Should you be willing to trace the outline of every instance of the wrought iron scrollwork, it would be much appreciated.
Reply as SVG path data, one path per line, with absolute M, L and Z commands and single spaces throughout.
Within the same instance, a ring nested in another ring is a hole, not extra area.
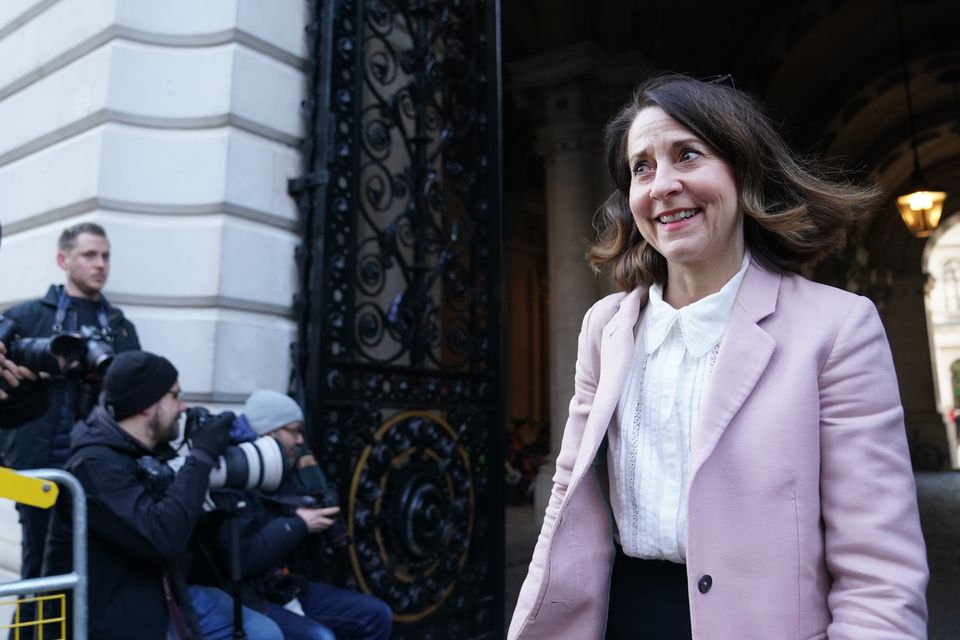
M 397 614 L 398 637 L 489 638 L 502 636 L 502 489 L 498 469 L 502 466 L 500 368 L 500 213 L 498 0 L 317 0 L 308 32 L 310 92 L 303 108 L 308 127 L 304 177 L 290 182 L 302 214 L 304 242 L 297 255 L 302 291 L 297 301 L 298 341 L 294 350 L 298 387 L 307 408 L 308 439 L 328 477 L 340 487 L 354 541 L 349 553 L 357 586 L 386 600 Z
M 467 451 L 462 447 L 455 431 L 442 417 L 424 412 L 406 412 L 391 419 L 379 429 L 358 460 L 350 490 L 350 529 L 356 544 L 350 550 L 355 573 L 366 589 L 386 597 L 402 622 L 420 620 L 439 608 L 450 595 L 468 558 L 475 517 L 474 481 Z

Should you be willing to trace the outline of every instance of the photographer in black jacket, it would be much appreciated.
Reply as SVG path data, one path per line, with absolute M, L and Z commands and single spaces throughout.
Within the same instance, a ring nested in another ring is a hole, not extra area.
M 229 432 L 234 414 L 221 414 L 192 437 L 192 450 L 176 474 L 159 475 L 164 459 L 174 454 L 168 443 L 177 438 L 179 415 L 187 408 L 179 399 L 181 391 L 177 371 L 167 359 L 140 350 L 118 354 L 104 378 L 103 402 L 72 430 L 72 454 L 65 467 L 85 487 L 87 501 L 89 574 L 89 616 L 90 638 L 162 640 L 172 633 L 179 638 L 230 638 L 229 624 L 214 628 L 206 624 L 213 618 L 230 620 L 233 600 L 218 590 L 200 593 L 203 602 L 194 602 L 188 594 L 180 563 L 202 512 L 211 469 L 230 443 Z M 71 571 L 72 516 L 69 501 L 59 500 L 56 505 L 44 566 L 46 576 Z M 253 638 L 281 638 L 278 628 L 263 616 L 249 611 L 256 619 L 244 620 Z
M 264 612 L 279 625 L 286 638 L 325 640 L 336 638 L 362 640 L 386 640 L 390 636 L 393 615 L 389 606 L 378 598 L 296 575 L 288 570 L 286 559 L 312 534 L 318 534 L 334 526 L 341 509 L 335 506 L 321 507 L 284 499 L 282 487 L 279 495 L 262 494 L 257 491 L 242 492 L 244 506 L 238 514 L 241 572 L 247 586 L 247 603 Z M 301 408 L 289 397 L 272 390 L 256 390 L 246 401 L 243 412 L 234 425 L 234 439 L 246 428 L 250 439 L 266 435 L 278 440 L 286 455 L 288 466 L 292 467 L 303 441 L 301 430 L 304 418 Z M 225 577 L 230 545 L 226 527 L 221 527 L 218 543 L 220 575 Z M 294 613 L 297 605 L 303 614 Z
M 64 285 L 51 285 L 45 297 L 18 305 L 5 312 L 6 317 L 15 321 L 22 337 L 48 337 L 60 334 L 80 334 L 105 345 L 117 353 L 141 348 L 133 325 L 118 308 L 112 306 L 102 294 L 110 269 L 110 244 L 102 227 L 93 223 L 80 223 L 64 230 L 59 239 L 56 262 L 65 274 Z M 18 428 L 0 432 L 0 463 L 13 469 L 61 468 L 69 455 L 69 434 L 76 421 L 85 418 L 92 407 L 99 389 L 99 381 L 87 375 L 62 378 L 52 378 L 43 382 L 49 394 L 49 409 L 30 421 L 10 425 Z M 39 577 L 49 519 L 49 511 L 18 504 L 22 533 L 21 578 Z

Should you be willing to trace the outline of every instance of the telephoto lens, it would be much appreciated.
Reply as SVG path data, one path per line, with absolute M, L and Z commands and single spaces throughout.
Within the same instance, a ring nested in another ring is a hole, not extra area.
M 218 460 L 218 465 L 211 471 L 210 484 L 211 489 L 222 487 L 252 489 L 259 489 L 268 492 L 276 491 L 282 483 L 284 470 L 284 454 L 281 446 L 275 439 L 268 436 L 263 436 L 254 441 L 230 446 Z
M 83 340 L 70 334 L 43 338 L 19 338 L 11 342 L 8 346 L 8 358 L 13 361 L 37 373 L 43 372 L 53 375 L 58 375 L 64 372 L 64 367 L 69 368 L 71 363 L 82 361 L 84 352 Z
M 89 335 L 84 335 L 84 349 L 83 364 L 85 368 L 84 372 L 94 374 L 102 378 L 105 374 L 115 355 L 113 350 L 109 343 L 95 339 Z
M 268 436 L 262 436 L 252 441 L 231 445 L 219 459 L 210 475 L 210 489 L 223 488 L 259 489 L 269 492 L 277 490 L 284 479 L 285 457 L 282 447 L 278 441 Z M 185 456 L 192 448 L 191 438 L 221 414 L 213 414 L 206 408 L 199 406 L 187 408 L 184 431 L 184 442 L 186 451 L 180 450 Z

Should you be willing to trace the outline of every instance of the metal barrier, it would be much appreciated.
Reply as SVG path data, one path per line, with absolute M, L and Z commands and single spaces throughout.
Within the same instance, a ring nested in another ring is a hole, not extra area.
M 36 469 L 16 472 L 22 476 L 54 481 L 69 489 L 72 498 L 73 514 L 73 571 L 65 574 L 0 583 L 0 597 L 9 596 L 21 596 L 59 591 L 73 590 L 72 624 L 74 640 L 87 640 L 87 598 L 88 584 L 87 561 L 87 518 L 85 493 L 82 486 L 74 476 L 66 471 L 55 469 Z M 24 623 L 23 626 L 35 626 L 41 623 L 63 622 L 66 612 L 61 608 L 61 617 Z M 36 598 L 21 598 L 18 602 L 38 601 L 42 603 L 47 597 Z M 20 627 L 14 627 L 18 637 Z

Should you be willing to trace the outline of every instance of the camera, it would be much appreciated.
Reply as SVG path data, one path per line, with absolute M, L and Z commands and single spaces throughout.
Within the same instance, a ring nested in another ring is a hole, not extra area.
M 80 336 L 83 341 L 83 357 L 77 368 L 77 372 L 81 374 L 89 374 L 97 378 L 102 379 L 113 360 L 115 355 L 110 343 L 96 338 L 96 334 L 84 326 Z
M 255 440 L 230 446 L 218 460 L 210 475 L 210 489 L 223 488 L 260 489 L 268 492 L 276 490 L 282 482 L 285 468 L 285 456 L 281 445 L 273 437 L 261 436 Z M 192 448 L 192 437 L 220 415 L 211 413 L 207 408 L 195 406 L 187 409 L 184 427 L 183 446 L 179 451 L 184 457 Z
M 176 472 L 161 458 L 152 456 L 143 456 L 137 459 L 137 474 L 145 486 L 147 494 L 155 500 L 160 500 L 173 480 Z
M 209 476 L 209 487 L 211 491 L 218 489 L 261 489 L 268 492 L 277 490 L 283 480 L 285 468 L 285 455 L 279 442 L 267 435 L 252 441 L 231 445 L 217 461 Z M 187 408 L 181 445 L 167 457 L 144 456 L 138 459 L 138 474 L 151 496 L 162 496 L 187 458 L 193 447 L 191 438 L 222 414 L 214 414 L 204 407 L 196 406 Z M 227 492 L 208 493 L 204 502 L 204 511 L 224 510 L 225 501 L 216 499 L 226 497 Z
M 87 342 L 79 336 L 64 334 L 41 338 L 37 337 L 27 338 L 19 337 L 17 322 L 0 314 L 0 341 L 6 345 L 8 359 L 37 373 L 47 373 L 53 375 L 60 375 L 81 363 L 86 364 Z
M 336 518 L 330 526 L 322 532 L 325 541 L 333 550 L 339 550 L 348 547 L 351 542 L 351 538 L 342 518 Z M 339 505 L 339 499 L 337 489 L 332 485 L 327 484 L 313 496 L 316 501 L 316 506 L 321 508 L 328 507 L 334 507 Z
M 313 455 L 309 453 L 304 453 L 297 458 L 297 472 L 298 480 L 310 499 L 310 506 L 321 508 L 339 506 L 339 498 L 337 489 L 334 485 L 327 483 Z M 322 534 L 326 543 L 331 549 L 339 550 L 348 547 L 352 540 L 342 518 L 337 518 Z
M 53 376 L 70 378 L 77 381 L 77 392 L 74 399 L 73 413 L 80 418 L 87 416 L 96 403 L 103 377 L 115 355 L 109 343 L 98 339 L 95 334 L 86 329 L 80 334 L 62 334 L 46 337 L 21 337 L 16 321 L 0 314 L 0 341 L 6 346 L 8 359 L 37 373 L 44 373 Z M 9 385 L 0 379 L 0 388 L 9 391 Z

